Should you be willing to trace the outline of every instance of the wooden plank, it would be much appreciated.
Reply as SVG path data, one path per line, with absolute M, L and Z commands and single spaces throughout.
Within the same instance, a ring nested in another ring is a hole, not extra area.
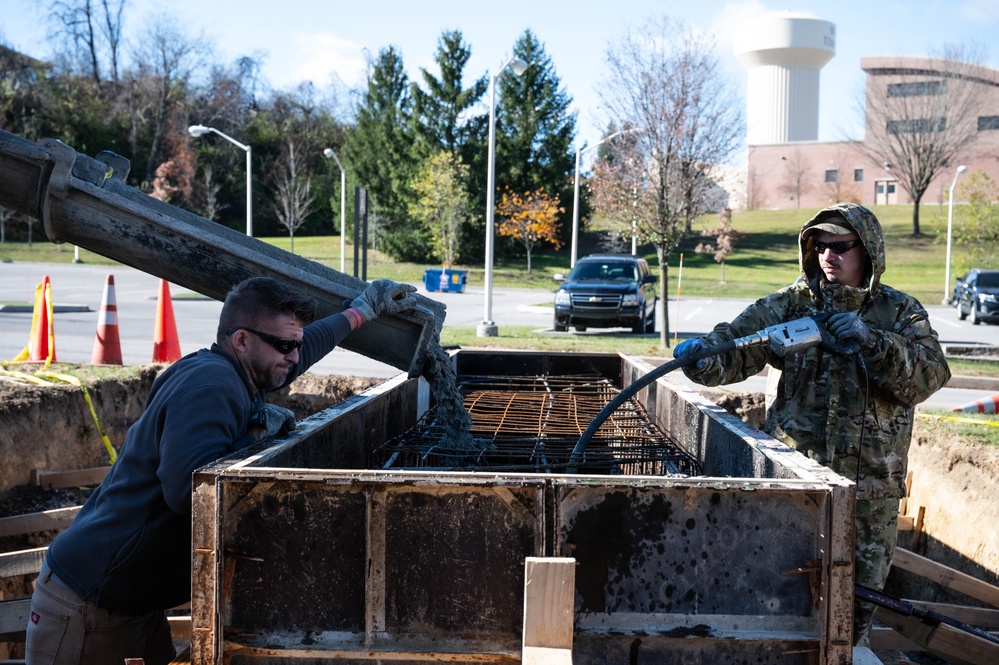
M 870 648 L 875 651 L 916 651 L 921 652 L 925 651 L 925 647 L 919 645 L 914 642 L 892 628 L 888 626 L 876 626 L 871 627 Z
M 77 487 L 93 487 L 101 484 L 111 467 L 104 466 L 94 468 L 66 471 L 52 471 L 35 469 L 31 471 L 30 483 L 47 489 Z
M 0 554 L 0 578 L 4 578 L 25 575 L 37 575 L 40 571 L 48 547 L 38 548 Z
M 523 644 L 522 665 L 554 665 L 571 662 L 573 629 L 575 558 L 554 558 L 528 557 L 525 561 Z
M 991 609 L 944 603 L 937 603 L 913 600 L 906 600 L 918 609 L 932 611 L 978 628 L 989 630 L 999 629 L 999 609 Z
M 69 507 L 10 517 L 0 518 L 0 537 L 20 535 L 67 528 L 79 511 L 81 507 Z
M 999 607 L 999 588 L 976 578 L 916 554 L 903 548 L 896 548 L 891 564 L 900 568 L 987 603 L 995 607 Z
M 0 601 L 0 642 L 4 641 L 21 642 L 25 641 L 25 635 L 31 603 L 30 597 L 24 597 Z
M 914 527 L 914 517 L 900 514 L 897 519 L 897 528 L 899 532 L 908 531 L 912 531 Z
M 907 617 L 879 607 L 876 612 L 876 619 L 917 645 L 919 649 L 929 652 L 955 665 L 991 665 L 999 662 L 999 644 L 995 643 L 966 631 L 947 624 L 933 622 L 927 623 L 914 616 Z M 918 650 L 900 643 L 887 646 L 888 640 L 878 640 L 877 645 L 872 634 L 872 648 L 879 649 L 891 648 L 903 650 Z

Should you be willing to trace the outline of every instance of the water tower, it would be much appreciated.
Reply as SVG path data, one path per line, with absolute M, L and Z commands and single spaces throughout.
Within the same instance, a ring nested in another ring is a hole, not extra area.
M 735 55 L 748 70 L 747 103 L 747 145 L 773 144 L 800 141 L 814 141 L 818 139 L 819 92 L 819 71 L 835 54 L 835 25 L 828 21 L 790 13 L 777 13 L 764 16 L 750 23 L 735 43 Z

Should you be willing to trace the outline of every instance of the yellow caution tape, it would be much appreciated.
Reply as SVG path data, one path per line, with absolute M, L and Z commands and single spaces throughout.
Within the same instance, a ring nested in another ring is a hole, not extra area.
M 968 418 L 962 418 L 947 416 L 941 416 L 919 412 L 917 412 L 917 417 L 924 418 L 956 422 L 990 426 L 999 426 L 999 420 L 996 421 L 980 420 Z
M 88 391 L 85 386 L 77 377 L 51 372 L 38 371 L 34 375 L 7 369 L 4 363 L 0 363 L 0 376 L 9 376 L 39 385 L 52 385 L 53 381 L 45 381 L 46 378 L 69 383 L 80 388 L 102 440 L 108 452 L 111 464 L 116 462 L 117 454 L 103 428 L 95 409 Z

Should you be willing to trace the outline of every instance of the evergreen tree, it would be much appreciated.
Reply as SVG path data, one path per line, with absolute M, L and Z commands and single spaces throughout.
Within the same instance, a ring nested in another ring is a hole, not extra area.
M 382 50 L 369 70 L 367 86 L 356 114 L 356 129 L 346 143 L 344 154 L 348 170 L 353 172 L 357 182 L 368 190 L 370 206 L 381 223 L 380 238 L 383 250 L 397 260 L 414 260 L 427 256 L 426 248 L 409 222 L 407 203 L 410 196 L 409 185 L 416 170 L 412 147 L 411 116 L 411 101 L 408 81 L 400 53 L 392 46 Z
M 576 113 L 568 111 L 572 100 L 565 90 L 543 45 L 529 29 L 514 44 L 513 55 L 528 63 L 528 68 L 521 76 L 503 75 L 497 81 L 496 108 L 495 181 L 498 190 L 508 187 L 515 192 L 522 193 L 543 190 L 553 197 L 559 208 L 563 240 L 568 240 L 566 233 L 571 233 L 571 204 L 573 186 L 574 152 L 571 147 L 575 139 Z
M 463 88 L 464 71 L 471 54 L 471 48 L 463 42 L 461 31 L 445 31 L 439 39 L 435 60 L 440 69 L 440 79 L 422 67 L 421 72 L 426 91 L 415 82 L 410 85 L 413 104 L 413 122 L 420 146 L 421 156 L 425 158 L 436 154 L 441 151 L 462 154 L 469 140 L 473 125 L 463 119 L 471 108 L 480 101 L 488 87 L 488 79 L 484 76 L 475 81 L 469 88 Z

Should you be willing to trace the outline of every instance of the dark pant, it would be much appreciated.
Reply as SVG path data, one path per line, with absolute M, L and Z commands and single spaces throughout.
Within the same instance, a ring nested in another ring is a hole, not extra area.
M 93 602 L 84 600 L 55 577 L 46 561 L 36 582 L 31 604 L 31 612 L 27 628 L 26 665 L 105 665 L 109 663 L 123 663 L 125 658 L 144 658 L 146 665 L 167 665 L 176 655 L 165 613 L 160 611 L 137 615 L 98 608 Z

